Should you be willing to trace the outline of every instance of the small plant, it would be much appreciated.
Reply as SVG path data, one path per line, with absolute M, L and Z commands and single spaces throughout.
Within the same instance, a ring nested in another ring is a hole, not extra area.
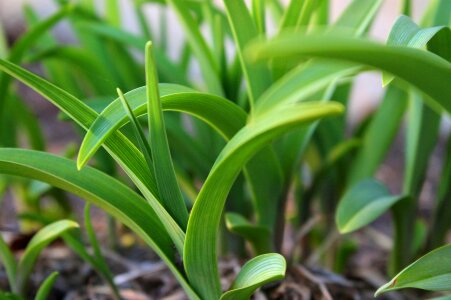
M 43 228 L 38 232 L 33 237 L 28 244 L 20 260 L 17 262 L 7 245 L 0 235 L 0 259 L 5 268 L 9 283 L 13 294 L 5 294 L 6 299 L 13 299 L 27 296 L 27 286 L 30 275 L 38 256 L 44 248 L 57 238 L 64 234 L 68 230 L 78 227 L 78 224 L 72 221 L 67 220 L 63 220 L 50 224 Z M 46 299 L 59 273 L 54 272 L 43 282 L 38 291 L 35 298 L 37 300 L 42 300 Z M 0 296 L 2 296 L 1 291 Z

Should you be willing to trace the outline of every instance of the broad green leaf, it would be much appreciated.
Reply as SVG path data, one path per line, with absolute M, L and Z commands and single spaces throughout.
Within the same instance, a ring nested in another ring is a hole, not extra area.
M 427 95 L 427 103 L 437 111 L 446 110 L 449 114 L 451 110 L 451 87 L 448 80 L 451 76 L 451 64 L 439 56 L 416 49 L 383 45 L 362 39 L 323 34 L 319 35 L 288 34 L 276 38 L 268 42 L 255 44 L 248 49 L 248 58 L 254 61 L 273 58 L 285 58 L 296 56 L 310 56 L 349 61 L 370 66 L 390 73 L 409 83 Z
M 439 248 L 425 255 L 407 267 L 399 273 L 389 282 L 378 289 L 375 295 L 377 296 L 383 293 L 404 288 L 415 288 L 433 291 L 444 291 L 451 290 L 451 245 L 449 244 Z
M 14 286 L 16 279 L 17 262 L 16 261 L 13 254 L 4 240 L 2 235 L 0 233 L 0 262 L 4 267 L 8 280 L 10 287 Z
M 182 112 L 190 114 L 206 122 L 220 133 L 224 138 L 229 139 L 245 124 L 246 114 L 243 110 L 231 102 L 223 98 L 209 94 L 201 93 L 189 88 L 183 86 L 171 84 L 160 84 L 159 88 L 162 105 L 163 110 L 169 110 Z M 127 122 L 127 117 L 121 106 L 119 99 L 116 99 L 104 110 L 93 124 L 87 133 L 82 143 L 77 161 L 79 167 L 82 167 L 102 144 L 107 137 Z M 147 113 L 146 91 L 144 86 L 124 94 L 135 115 L 139 116 Z
M 346 193 L 340 201 L 336 213 L 336 220 L 338 228 L 341 233 L 348 233 L 364 227 L 376 219 L 388 210 L 394 204 L 404 198 L 403 196 L 391 196 L 385 186 L 374 180 L 370 179 L 366 179 L 359 182 Z
M 152 52 L 152 43 L 150 42 L 146 45 L 145 54 L 146 78 L 146 91 L 148 118 L 148 122 L 150 138 L 150 143 L 152 151 L 153 167 L 156 174 L 156 179 L 160 197 L 164 206 L 183 230 L 185 230 L 188 220 L 188 212 L 182 195 L 178 185 L 170 152 L 167 137 L 159 89 L 155 59 Z
M 190 282 L 195 289 L 205 299 L 217 299 L 220 295 L 220 288 L 217 268 L 216 253 L 217 232 L 219 227 L 221 215 L 224 207 L 226 198 L 236 178 L 246 162 L 260 150 L 266 146 L 275 138 L 300 125 L 305 125 L 324 117 L 338 114 L 342 112 L 342 106 L 336 103 L 319 104 L 312 103 L 292 105 L 275 110 L 267 116 L 245 126 L 230 140 L 220 154 L 204 184 L 197 198 L 190 215 L 184 249 L 184 266 Z
M 220 300 L 248 300 L 258 288 L 268 283 L 285 278 L 286 264 L 284 257 L 279 254 L 273 253 L 268 254 L 264 254 L 256 257 L 249 261 L 243 266 L 229 291 L 225 293 L 221 296 Z
M 25 291 L 31 272 L 38 257 L 42 250 L 66 231 L 78 227 L 78 224 L 69 220 L 61 220 L 48 225 L 38 231 L 33 237 L 28 244 L 23 255 L 19 261 L 17 268 L 16 280 L 13 286 L 13 291 L 18 294 L 25 295 Z
M 240 60 L 247 87 L 251 110 L 255 102 L 270 84 L 270 74 L 264 65 L 260 64 L 250 64 L 244 59 L 243 52 L 251 40 L 255 39 L 258 35 L 258 32 L 254 22 L 243 0 L 225 0 L 224 2 L 235 42 Z
M 227 228 L 232 232 L 241 236 L 247 241 L 251 244 L 254 251 L 256 255 L 267 253 L 271 251 L 271 233 L 267 227 L 252 224 L 241 215 L 236 213 L 227 213 L 225 216 L 225 220 Z
M 47 300 L 49 296 L 55 282 L 56 281 L 59 274 L 58 272 L 53 272 L 48 276 L 40 286 L 35 297 L 35 300 Z
M 199 299 L 175 264 L 173 244 L 160 218 L 148 202 L 125 185 L 113 178 L 91 167 L 86 167 L 77 172 L 76 163 L 70 160 L 45 153 L 19 149 L 8 149 L 2 148 L 0 152 L 0 173 L 19 176 L 46 182 L 76 195 L 95 205 L 116 218 L 127 226 L 146 242 L 161 258 L 168 266 L 191 299 Z
M 202 71 L 203 78 L 210 92 L 220 96 L 224 94 L 218 74 L 218 67 L 212 53 L 200 31 L 199 25 L 194 18 L 184 0 L 167 0 L 167 1 L 178 15 L 179 19 L 183 26 L 186 37 L 194 54 L 199 62 L 200 67 Z

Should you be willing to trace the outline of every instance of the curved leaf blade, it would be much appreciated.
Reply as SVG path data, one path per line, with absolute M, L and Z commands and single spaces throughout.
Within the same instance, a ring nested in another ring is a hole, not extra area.
M 16 294 L 24 295 L 27 282 L 38 256 L 44 248 L 60 236 L 65 232 L 71 229 L 78 228 L 79 226 L 76 222 L 68 220 L 61 220 L 48 225 L 39 230 L 33 237 L 27 246 L 23 255 L 19 261 L 17 271 L 16 281 L 13 289 Z
M 283 279 L 285 275 L 286 267 L 286 263 L 284 257 L 276 253 L 272 253 L 268 254 L 264 254 L 256 257 L 246 263 L 241 269 L 230 290 L 221 296 L 220 300 L 248 300 L 255 291 L 260 287 L 271 282 Z
M 59 275 L 59 273 L 57 272 L 53 272 L 46 278 L 39 288 L 36 295 L 35 300 L 44 300 L 48 299 L 48 297 L 54 284 L 57 279 Z
M 185 230 L 188 220 L 188 212 L 182 195 L 176 177 L 166 134 L 166 126 L 164 120 L 162 107 L 159 90 L 155 59 L 152 50 L 152 42 L 146 43 L 145 56 L 146 80 L 146 91 L 148 118 L 148 122 L 154 171 L 159 175 L 156 178 L 157 185 L 163 205 L 183 230 Z
M 387 188 L 378 181 L 371 179 L 366 179 L 359 182 L 345 194 L 339 203 L 336 213 L 336 220 L 338 228 L 341 233 L 349 233 L 365 226 L 373 221 L 388 210 L 392 205 L 404 198 L 404 196 L 391 196 Z
M 184 250 L 184 264 L 190 283 L 203 298 L 210 299 L 220 298 L 220 290 L 219 279 L 216 261 L 216 249 L 217 233 L 226 198 L 237 176 L 247 161 L 256 153 L 267 145 L 278 136 L 301 124 L 308 124 L 323 117 L 339 114 L 343 111 L 342 105 L 335 103 L 305 103 L 281 108 L 255 122 L 248 124 L 232 138 L 221 152 L 201 190 L 192 209 L 188 225 Z
M 430 97 L 426 97 L 430 106 L 439 111 L 444 110 L 451 114 L 451 86 L 448 81 L 451 76 L 451 64 L 438 56 L 421 50 L 404 47 L 388 46 L 362 39 L 323 34 L 310 35 L 296 34 L 288 34 L 276 38 L 266 43 L 257 43 L 248 49 L 248 58 L 254 61 L 273 58 L 284 58 L 301 55 L 343 60 L 370 66 L 390 73 L 409 83 Z
M 242 216 L 236 213 L 227 213 L 225 216 L 226 227 L 232 232 L 241 236 L 252 245 L 255 254 L 262 254 L 270 252 L 272 247 L 271 242 L 271 234 L 270 230 L 266 227 L 252 224 Z
M 206 122 L 219 132 L 224 138 L 229 139 L 245 124 L 246 118 L 246 113 L 240 108 L 232 102 L 218 96 L 198 92 L 194 90 L 180 85 L 170 84 L 160 84 L 159 87 L 162 106 L 163 110 L 177 111 L 190 114 Z M 127 122 L 127 116 L 121 108 L 120 100 L 116 99 L 106 108 L 92 124 L 81 145 L 77 161 L 79 167 L 83 167 L 101 146 L 104 141 L 119 128 Z M 124 94 L 135 115 L 139 116 L 147 113 L 146 98 L 146 91 L 144 86 Z
M 383 286 L 379 288 L 375 294 L 377 296 L 383 293 L 404 288 L 415 288 L 433 291 L 444 291 L 451 290 L 451 244 L 439 248 L 428 253 L 404 269 L 389 282 Z

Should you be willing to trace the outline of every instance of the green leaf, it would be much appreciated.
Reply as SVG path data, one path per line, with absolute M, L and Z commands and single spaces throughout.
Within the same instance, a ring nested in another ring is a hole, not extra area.
M 54 272 L 50 274 L 40 286 L 35 297 L 35 300 L 47 300 L 55 282 L 56 281 L 59 274 L 58 272 Z
M 58 107 L 62 111 L 69 116 L 84 129 L 88 130 L 98 115 L 94 110 L 72 95 L 59 88 L 47 81 L 10 62 L 0 59 L 0 70 L 9 74 L 22 82 L 37 92 Z M 106 140 L 105 145 L 112 156 L 118 161 L 121 166 L 141 191 L 148 197 L 158 194 L 154 176 L 145 166 L 145 162 L 143 156 L 138 150 L 124 135 L 116 132 Z
M 386 292 L 406 288 L 415 288 L 433 291 L 444 291 L 451 290 L 451 244 L 439 248 L 425 255 L 407 267 L 399 273 L 389 282 L 378 289 L 375 295 L 377 296 Z
M 451 33 L 450 29 L 444 26 L 439 26 L 428 28 L 423 29 L 416 25 L 409 17 L 405 16 L 400 16 L 396 22 L 393 26 L 391 30 L 387 41 L 387 45 L 396 46 L 405 46 L 420 49 L 426 47 L 430 40 L 434 38 L 438 34 L 442 31 L 446 31 L 445 35 Z M 392 75 L 384 73 L 383 76 L 383 84 L 386 85 L 390 83 L 394 78 Z M 448 51 L 451 51 L 451 46 L 448 45 Z
M 68 230 L 78 227 L 78 224 L 69 220 L 61 220 L 63 221 L 58 221 L 46 226 L 38 231 L 33 237 L 28 244 L 23 255 L 18 263 L 16 281 L 13 287 L 14 292 L 20 295 L 25 295 L 25 291 L 28 280 L 35 263 L 41 251 L 62 234 Z
M 232 232 L 241 236 L 251 244 L 254 252 L 256 255 L 267 253 L 271 251 L 271 233 L 269 229 L 264 226 L 260 226 L 252 224 L 241 215 L 236 213 L 227 213 L 225 216 L 225 220 L 227 228 Z
M 154 173 L 154 169 L 152 159 L 152 153 L 148 142 L 143 131 L 139 122 L 135 116 L 124 95 L 120 89 L 117 89 L 117 91 L 119 98 L 133 128 L 136 138 L 149 168 Z
M 336 220 L 338 228 L 341 233 L 348 233 L 364 227 L 376 219 L 388 210 L 394 204 L 404 198 L 404 196 L 391 196 L 386 187 L 377 181 L 370 179 L 366 179 L 359 182 L 346 193 L 340 201 L 336 213 Z
M 156 179 L 159 192 L 163 205 L 184 231 L 188 221 L 188 212 L 182 195 L 179 187 L 177 181 L 167 139 L 165 124 L 159 90 L 158 79 L 156 68 L 155 59 L 152 52 L 152 44 L 150 41 L 146 46 L 145 52 L 146 78 L 146 89 L 148 117 L 148 122 L 150 137 L 150 143 L 152 151 L 153 165 L 155 173 L 157 174 Z
M 190 283 L 204 299 L 217 299 L 220 295 L 220 288 L 216 260 L 216 251 L 217 233 L 226 198 L 236 178 L 246 162 L 260 150 L 266 146 L 275 138 L 298 126 L 308 124 L 323 117 L 339 114 L 343 110 L 342 106 L 336 103 L 319 104 L 313 103 L 303 103 L 305 104 L 292 105 L 275 110 L 265 117 L 250 123 L 241 129 L 227 144 L 220 154 L 204 184 L 198 196 L 191 212 L 185 241 L 184 254 L 184 264 Z
M 248 49 L 248 57 L 254 61 L 273 58 L 287 58 L 300 55 L 343 60 L 370 66 L 390 73 L 409 83 L 430 97 L 426 97 L 427 103 L 436 110 L 440 111 L 444 108 L 449 114 L 451 110 L 451 86 L 448 79 L 451 75 L 451 64 L 438 56 L 421 50 L 408 48 L 383 45 L 362 39 L 323 34 L 310 35 L 296 34 L 287 34 L 276 38 L 266 43 L 257 43 Z
M 135 192 L 117 180 L 91 167 L 85 167 L 81 171 L 77 171 L 75 162 L 46 153 L 19 149 L 8 149 L 2 148 L 0 152 L 0 173 L 14 175 L 43 181 L 74 194 L 95 205 L 116 218 L 131 229 L 149 245 L 161 258 L 166 263 L 191 299 L 199 299 L 176 266 L 174 255 L 173 244 L 162 222 L 150 204 Z M 172 231 L 176 231 L 174 227 Z
M 283 279 L 285 275 L 286 267 L 286 263 L 284 257 L 279 254 L 273 253 L 268 254 L 264 254 L 256 257 L 249 261 L 243 266 L 229 291 L 223 294 L 220 299 L 223 300 L 248 300 L 259 287 L 271 282 Z
M 244 76 L 245 76 L 251 110 L 255 102 L 270 84 L 270 75 L 265 65 L 259 64 L 250 64 L 243 58 L 243 52 L 251 40 L 255 39 L 258 35 L 258 32 L 254 22 L 243 0 L 225 0 L 224 3 L 226 8 L 227 14 L 232 31 Z
M 16 279 L 17 263 L 12 252 L 10 250 L 8 246 L 4 240 L 2 235 L 0 233 L 0 261 L 4 266 L 5 270 L 8 280 L 10 286 L 12 287 L 15 285 Z
M 209 94 L 201 93 L 189 88 L 183 86 L 172 84 L 160 84 L 159 88 L 162 105 L 163 110 L 179 111 L 190 114 L 206 122 L 222 135 L 224 138 L 229 139 L 245 124 L 246 114 L 243 110 L 231 102 L 223 98 Z M 120 100 L 116 99 L 106 108 L 92 124 L 82 143 L 77 161 L 79 167 L 85 165 L 95 152 L 110 135 L 127 122 L 127 116 L 121 106 Z M 125 94 L 127 100 L 135 115 L 139 116 L 147 113 L 147 108 L 146 91 L 145 87 L 141 87 Z

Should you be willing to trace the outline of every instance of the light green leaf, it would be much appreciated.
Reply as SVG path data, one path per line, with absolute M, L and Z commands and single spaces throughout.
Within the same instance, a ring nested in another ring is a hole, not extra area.
M 301 55 L 343 60 L 370 66 L 390 73 L 409 83 L 430 97 L 426 97 L 428 104 L 438 111 L 445 109 L 449 114 L 451 110 L 451 86 L 448 81 L 451 76 L 451 64 L 438 56 L 421 50 L 408 48 L 383 45 L 362 39 L 323 34 L 310 35 L 296 34 L 288 34 L 276 38 L 266 43 L 257 43 L 248 49 L 248 57 L 254 61 L 273 58 L 287 58 Z
M 225 216 L 225 220 L 227 228 L 232 232 L 241 236 L 250 243 L 253 249 L 254 253 L 258 255 L 270 252 L 272 247 L 271 246 L 271 233 L 269 229 L 264 226 L 260 226 L 252 224 L 241 215 L 236 213 L 227 213 Z
M 415 288 L 433 291 L 444 291 L 451 290 L 451 244 L 439 248 L 425 255 L 407 267 L 399 273 L 389 282 L 378 289 L 375 295 L 377 296 L 383 293 L 404 288 Z
M 190 215 L 184 249 L 184 264 L 190 283 L 203 298 L 210 299 L 220 298 L 220 288 L 216 260 L 216 251 L 217 233 L 226 198 L 236 178 L 246 162 L 260 150 L 266 146 L 275 138 L 300 125 L 305 125 L 324 117 L 338 114 L 342 112 L 342 106 L 336 103 L 303 103 L 305 104 L 292 105 L 275 110 L 267 116 L 245 126 L 230 140 L 220 154 L 197 198 Z
M 286 263 L 284 257 L 279 254 L 273 253 L 268 254 L 264 254 L 256 257 L 249 261 L 244 265 L 231 287 L 229 291 L 223 294 L 220 299 L 223 300 L 248 300 L 257 289 L 267 283 L 283 279 L 285 275 L 286 267 Z
M 47 300 L 55 282 L 56 281 L 59 274 L 58 272 L 53 272 L 48 276 L 40 286 L 38 290 L 36 295 L 35 300 Z
M 146 45 L 145 54 L 146 76 L 146 91 L 148 118 L 148 122 L 150 137 L 150 143 L 152 151 L 153 165 L 154 170 L 157 175 L 156 179 L 160 197 L 164 206 L 183 230 L 185 230 L 188 220 L 188 212 L 182 195 L 179 187 L 177 181 L 167 139 L 166 130 L 158 85 L 158 78 L 155 61 L 152 51 L 152 43 L 150 42 Z
M 370 179 L 366 179 L 359 182 L 346 193 L 340 201 L 336 213 L 336 220 L 338 228 L 341 233 L 348 233 L 366 226 L 388 210 L 392 205 L 404 198 L 403 196 L 391 196 L 386 187 L 377 181 Z
M 28 280 L 37 258 L 43 249 L 65 232 L 71 229 L 79 227 L 77 223 L 69 220 L 61 220 L 63 221 L 58 221 L 44 227 L 36 233 L 28 244 L 23 255 L 18 263 L 16 279 L 13 289 L 14 292 L 20 295 L 25 295 L 25 291 Z

